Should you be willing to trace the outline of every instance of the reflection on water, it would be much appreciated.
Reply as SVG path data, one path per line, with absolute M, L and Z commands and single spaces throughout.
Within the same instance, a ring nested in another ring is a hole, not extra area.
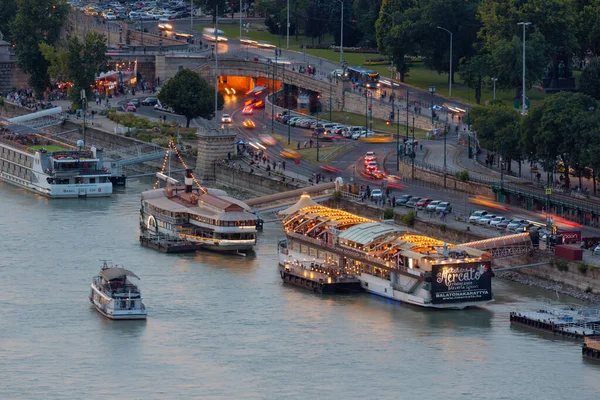
M 512 328 L 507 317 L 514 308 L 537 308 L 553 295 L 522 286 L 496 280 L 494 290 L 497 301 L 482 309 L 455 311 L 425 310 L 365 294 L 324 296 L 283 284 L 278 274 L 276 244 L 283 232 L 274 224 L 267 224 L 258 239 L 255 253 L 245 257 L 207 252 L 192 254 L 162 254 L 138 245 L 139 193 L 153 182 L 136 179 L 108 199 L 50 201 L 0 182 L 0 228 L 3 232 L 0 283 L 0 399 L 114 398 L 115 393 L 125 393 L 132 398 L 156 399 L 171 398 L 250 399 L 293 398 L 435 398 L 538 399 L 542 391 L 547 398 L 594 400 L 600 389 L 598 364 L 582 361 L 579 344 Z M 90 281 L 101 267 L 103 258 L 133 270 L 141 278 L 140 285 L 149 314 L 147 321 L 109 321 L 92 309 L 88 299 Z

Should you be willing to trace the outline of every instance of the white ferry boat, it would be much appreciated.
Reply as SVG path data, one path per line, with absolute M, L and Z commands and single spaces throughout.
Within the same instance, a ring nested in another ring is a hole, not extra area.
M 38 133 L 29 133 L 25 134 L 12 132 L 0 120 L 0 179 L 4 181 L 36 193 L 52 198 L 103 197 L 112 196 L 112 184 L 110 180 L 111 174 L 103 165 L 102 151 L 96 147 L 86 148 L 81 140 L 77 148 Z
M 282 221 L 286 236 L 285 251 L 278 252 L 280 268 L 290 265 L 310 262 L 315 265 L 325 265 L 341 274 L 358 277 L 364 291 L 391 299 L 423 307 L 459 309 L 474 306 L 480 306 L 493 301 L 491 280 L 493 276 L 490 253 L 484 251 L 463 246 L 455 246 L 436 239 L 405 231 L 397 226 L 376 222 L 348 212 L 321 206 L 307 199 L 308 195 L 303 195 L 299 202 L 281 213 L 284 217 Z
M 225 191 L 194 186 L 192 171 L 186 169 L 185 186 L 173 186 L 146 191 L 141 194 L 141 205 L 140 226 L 142 233 L 142 237 L 178 240 L 196 244 L 198 249 L 206 249 L 215 251 L 237 253 L 252 250 L 256 242 L 258 217 L 250 212 L 249 206 L 243 202 L 228 196 Z
M 98 276 L 93 279 L 91 286 L 89 299 L 97 311 L 104 316 L 111 319 L 118 320 L 146 319 L 147 313 L 139 288 L 135 284 L 131 282 L 129 278 L 133 278 L 140 279 L 132 271 L 118 267 L 109 267 L 105 262 Z

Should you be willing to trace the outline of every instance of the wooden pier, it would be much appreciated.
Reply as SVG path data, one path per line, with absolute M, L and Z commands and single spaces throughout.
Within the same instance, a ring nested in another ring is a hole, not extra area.
M 587 337 L 596 335 L 600 335 L 600 319 L 594 315 L 586 316 L 572 312 L 548 309 L 550 310 L 542 310 L 526 312 L 510 312 L 510 323 L 520 326 L 544 332 L 551 333 L 555 335 L 578 340 L 582 340 Z
M 142 246 L 157 250 L 166 253 L 181 253 L 194 252 L 198 250 L 199 246 L 191 242 L 186 241 L 162 238 L 149 237 L 142 235 L 140 235 L 139 239 Z

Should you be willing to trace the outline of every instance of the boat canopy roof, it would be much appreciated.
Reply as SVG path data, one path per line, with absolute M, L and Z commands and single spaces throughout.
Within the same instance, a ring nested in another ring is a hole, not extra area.
M 100 276 L 107 281 L 110 281 L 126 276 L 136 277 L 134 278 L 141 279 L 131 271 L 123 268 L 117 267 L 110 268 L 104 269 L 100 271 Z

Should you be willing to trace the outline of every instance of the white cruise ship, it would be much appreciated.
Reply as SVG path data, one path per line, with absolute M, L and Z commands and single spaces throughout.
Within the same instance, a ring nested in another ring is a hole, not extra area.
M 0 121 L 0 179 L 4 181 L 36 193 L 52 198 L 103 197 L 112 196 L 112 184 L 110 180 L 111 174 L 103 165 L 102 151 L 94 147 L 86 148 L 81 140 L 78 147 L 68 145 L 52 138 L 30 130 L 26 133 L 17 133 L 9 129 L 9 121 Z
M 250 212 L 250 207 L 243 202 L 228 196 L 225 191 L 194 186 L 192 171 L 186 169 L 185 186 L 173 186 L 145 191 L 141 196 L 141 205 L 140 226 L 143 237 L 172 240 L 179 240 L 195 244 L 198 249 L 206 249 L 215 251 L 237 253 L 252 250 L 256 242 L 258 217 Z
M 140 279 L 132 271 L 118 267 L 109 267 L 105 262 L 100 272 L 93 280 L 91 286 L 89 300 L 98 312 L 109 319 L 120 320 L 146 319 L 147 313 L 144 303 L 142 301 L 141 290 L 129 279 L 132 278 Z

